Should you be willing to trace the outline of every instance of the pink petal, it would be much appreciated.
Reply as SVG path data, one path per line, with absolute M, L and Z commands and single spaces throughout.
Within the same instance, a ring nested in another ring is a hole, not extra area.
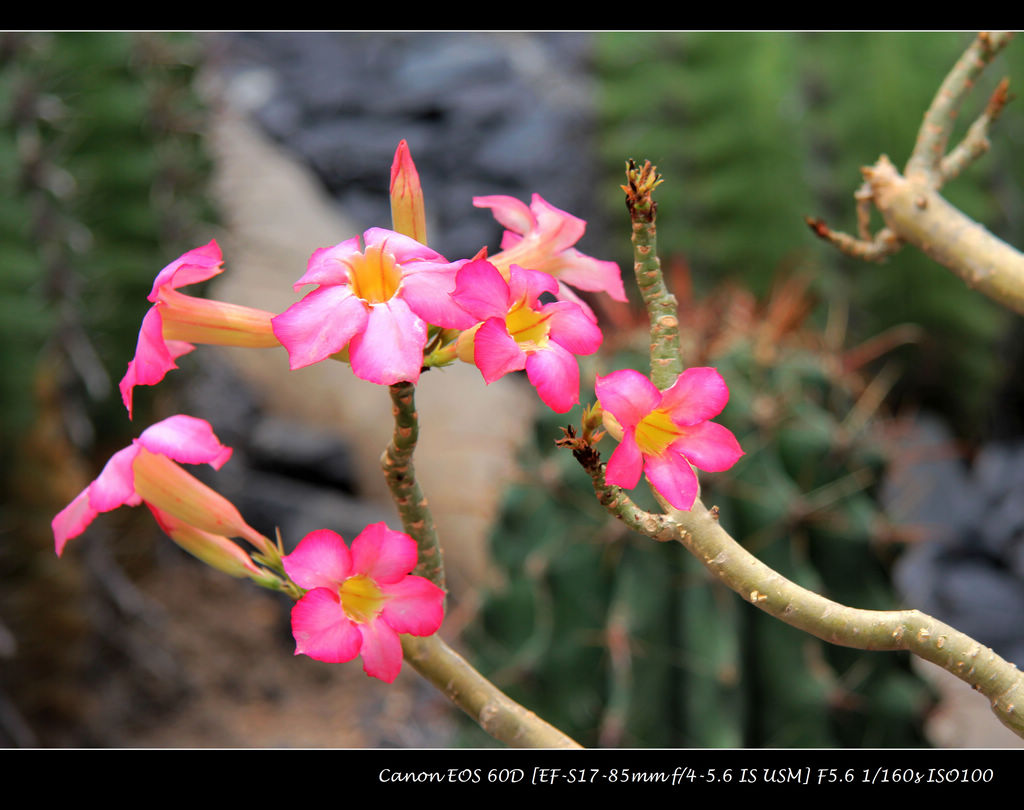
M 107 512 L 124 505 L 137 505 L 142 502 L 135 490 L 133 463 L 140 450 L 134 444 L 117 452 L 110 458 L 98 477 L 89 486 L 89 498 L 91 507 L 98 512 Z
M 661 400 L 661 393 L 646 376 L 632 369 L 625 369 L 597 378 L 595 387 L 596 395 L 603 409 L 611 413 L 624 429 L 634 427 L 657 406 Z
M 443 605 L 444 591 L 424 577 L 409 575 L 397 582 L 381 588 L 387 599 L 379 616 L 396 632 L 422 636 L 431 635 L 439 630 L 444 618 Z
M 209 423 L 202 419 L 180 414 L 168 418 L 147 428 L 136 441 L 151 452 L 161 454 L 176 461 L 194 464 L 206 463 L 219 470 L 232 454 L 232 449 L 221 444 Z
M 385 622 L 378 618 L 369 622 L 357 625 L 362 637 L 362 648 L 363 668 L 366 674 L 391 684 L 396 679 L 400 671 L 402 662 L 402 650 L 398 634 Z
M 192 344 L 181 341 L 164 341 L 162 317 L 159 303 L 150 308 L 143 320 L 138 338 L 136 353 L 119 385 L 122 398 L 131 419 L 133 411 L 133 390 L 136 385 L 153 385 L 162 380 L 168 371 L 177 368 L 175 359 L 195 349 Z
M 574 355 L 588 355 L 597 351 L 603 340 L 603 334 L 595 321 L 588 317 L 578 305 L 567 301 L 560 301 L 541 307 L 541 313 L 550 314 L 550 337 Z
M 518 199 L 509 196 L 499 195 L 473 197 L 473 206 L 480 208 L 490 208 L 495 219 L 504 227 L 518 234 L 525 234 L 534 229 L 536 221 L 530 207 Z M 506 249 L 503 241 L 502 248 Z
M 490 318 L 504 318 L 512 303 L 509 286 L 498 270 L 487 260 L 476 260 L 467 263 L 458 271 L 453 297 L 457 304 L 479 321 L 484 321 Z
M 89 490 L 87 486 L 71 503 L 55 516 L 51 523 L 55 541 L 56 555 L 61 556 L 67 541 L 81 534 L 95 518 L 100 513 L 90 505 Z
M 350 345 L 350 360 L 353 372 L 359 378 L 382 385 L 389 385 L 404 381 L 417 382 L 422 368 L 423 352 L 427 338 L 427 327 L 424 321 L 412 312 L 407 304 L 398 297 L 385 302 L 371 306 L 364 331 L 352 338 Z
M 686 428 L 686 434 L 672 443 L 669 449 L 682 454 L 700 469 L 712 472 L 719 472 L 731 468 L 744 453 L 732 432 L 718 423 L 706 422 Z
M 552 341 L 547 348 L 529 353 L 525 365 L 529 381 L 535 386 L 541 399 L 557 413 L 565 413 L 579 402 L 579 367 L 575 357 L 557 343 Z
M 636 487 L 643 471 L 643 457 L 637 444 L 632 430 L 628 430 L 608 461 L 605 473 L 605 482 L 610 485 L 631 489 Z
M 690 465 L 682 457 L 671 451 L 668 451 L 659 456 L 645 456 L 644 470 L 653 487 L 676 509 L 687 511 L 692 508 L 698 489 L 697 477 Z
M 396 583 L 411 572 L 417 563 L 418 552 L 416 542 L 406 534 L 390 529 L 385 523 L 381 522 L 366 527 L 353 542 L 351 547 L 353 572 L 368 575 L 380 585 Z
M 284 312 L 272 319 L 272 327 L 275 335 L 288 352 L 290 369 L 294 370 L 321 361 L 344 348 L 352 338 L 366 327 L 368 314 L 363 303 L 346 286 L 323 286 L 307 295 Z
M 348 260 L 352 257 L 361 253 L 359 238 L 354 237 L 336 245 L 315 250 L 308 261 L 306 273 L 293 285 L 293 289 L 298 290 L 302 287 L 309 284 L 318 284 L 332 286 L 347 285 L 349 281 L 349 269 Z
M 522 241 L 523 237 L 517 233 L 510 230 L 505 230 L 502 235 L 500 245 L 501 251 L 507 251 L 509 250 Z
M 546 292 L 554 295 L 558 290 L 558 281 L 548 273 L 536 270 L 526 269 L 514 263 L 509 269 L 510 276 L 509 283 L 511 302 L 525 300 L 529 306 L 533 306 L 542 293 Z
M 587 316 L 591 320 L 597 322 L 597 317 L 590 306 L 581 298 L 566 284 L 559 280 L 558 289 L 556 296 L 560 301 L 566 301 L 576 304 Z
M 616 262 L 600 260 L 584 254 L 575 248 L 568 248 L 553 259 L 545 269 L 557 276 L 563 281 L 579 289 L 591 292 L 606 292 L 615 300 L 624 302 L 628 300 L 623 285 L 620 268 Z
M 447 263 L 442 255 L 410 237 L 390 230 L 379 228 L 371 228 L 364 232 L 364 239 L 367 247 L 378 246 L 392 255 L 399 265 L 421 261 L 440 263 Z
M 584 221 L 550 204 L 539 195 L 535 193 L 532 197 L 530 208 L 536 220 L 540 238 L 549 252 L 554 255 L 572 247 L 584 234 L 586 225 Z
M 729 392 L 725 381 L 716 369 L 707 367 L 698 367 L 685 370 L 671 387 L 664 391 L 660 407 L 669 412 L 673 422 L 681 426 L 695 425 L 717 416 L 728 402 Z
M 155 280 L 148 300 L 155 303 L 158 299 L 161 288 L 166 285 L 173 289 L 207 280 L 223 271 L 221 251 L 215 239 L 207 244 L 187 252 L 161 270 Z
M 317 588 L 325 588 L 335 590 L 349 577 L 354 573 L 351 554 L 342 537 L 333 531 L 324 529 L 307 534 L 292 553 L 283 557 L 284 568 L 290 578 L 301 587 L 308 589 Z
M 510 372 L 521 370 L 525 367 L 527 359 L 526 355 L 515 340 L 509 335 L 503 318 L 494 317 L 488 320 L 477 330 L 474 339 L 474 362 L 481 371 L 485 381 L 489 384 Z
M 330 663 L 340 663 L 350 661 L 358 655 L 363 644 L 359 627 L 347 617 L 335 592 L 326 588 L 315 588 L 304 595 L 294 606 L 291 613 L 292 630 L 296 643 L 295 655 L 304 654 L 314 659 Z
M 471 315 L 452 298 L 456 288 L 456 273 L 466 262 L 457 262 L 450 265 L 437 265 L 424 263 L 413 264 L 404 274 L 399 295 L 409 306 L 412 311 L 427 323 L 445 328 L 467 329 L 478 323 L 479 319 Z

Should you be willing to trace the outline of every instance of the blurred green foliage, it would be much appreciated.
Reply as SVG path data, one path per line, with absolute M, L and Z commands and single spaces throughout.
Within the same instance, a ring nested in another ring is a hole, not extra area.
M 210 213 L 203 195 L 208 163 L 200 143 L 205 111 L 194 86 L 200 49 L 194 37 L 173 34 L 0 32 L 0 465 L 0 529 L 5 540 L 0 546 L 0 628 L 18 647 L 0 672 L 0 697 L 10 710 L 0 733 L 0 741 L 22 746 L 102 744 L 102 733 L 77 727 L 95 706 L 81 696 L 92 678 L 111 682 L 114 656 L 103 646 L 105 611 L 96 609 L 82 566 L 60 564 L 53 552 L 52 517 L 83 488 L 105 458 L 139 430 L 129 421 L 116 386 L 132 357 L 152 283 L 159 269 L 193 243 L 194 231 Z
M 96 423 L 98 433 L 119 438 L 130 430 L 115 386 L 130 359 L 153 278 L 167 260 L 188 247 L 195 227 L 211 215 L 203 194 L 208 162 L 202 150 L 203 106 L 193 86 L 200 54 L 197 41 L 188 35 L 111 33 L 9 33 L 0 35 L 0 272 L 0 388 L 3 404 L 0 427 L 5 438 L 21 435 L 34 417 L 33 382 L 44 356 L 61 358 L 60 385 L 84 424 Z
M 663 258 L 684 257 L 692 267 L 696 285 L 705 291 L 724 278 L 738 279 L 763 296 L 778 270 L 812 272 L 822 295 L 850 301 L 853 337 L 863 339 L 897 323 L 922 325 L 928 337 L 920 346 L 904 351 L 905 373 L 896 393 L 948 415 L 962 435 L 978 435 L 990 395 L 1004 373 L 998 348 L 1009 319 L 1003 310 L 914 249 L 906 248 L 883 265 L 867 264 L 848 259 L 814 237 L 803 222 L 804 215 L 824 218 L 833 228 L 856 232 L 853 192 L 861 183 L 860 168 L 886 153 L 901 167 L 910 155 L 921 119 L 945 75 L 972 39 L 968 33 L 665 33 L 605 33 L 595 37 L 602 113 L 600 142 L 609 185 L 620 181 L 624 158 L 651 159 L 667 179 L 659 188 L 659 246 Z M 968 215 L 1014 245 L 1024 245 L 1024 162 L 1017 159 L 1024 140 L 1024 107 L 1010 103 L 991 132 L 992 150 L 941 192 Z M 1024 81 L 1024 44 L 1014 40 L 984 73 L 962 109 L 953 144 L 982 109 L 1001 76 L 1011 76 L 1011 88 Z M 623 225 L 619 261 L 631 264 L 619 199 L 606 196 Z

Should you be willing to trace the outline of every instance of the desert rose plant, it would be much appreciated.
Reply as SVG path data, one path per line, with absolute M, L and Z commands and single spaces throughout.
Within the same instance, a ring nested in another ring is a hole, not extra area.
M 630 213 L 636 281 L 650 320 L 650 371 L 624 368 L 583 380 L 578 358 L 597 353 L 604 339 L 597 315 L 578 293 L 626 300 L 618 265 L 585 255 L 576 248 L 586 223 L 535 194 L 528 203 L 501 195 L 474 198 L 506 228 L 499 252 L 449 260 L 428 246 L 423 190 L 407 144 L 399 143 L 391 171 L 392 230 L 376 227 L 315 252 L 293 286 L 303 296 L 279 314 L 189 296 L 178 290 L 224 271 L 216 241 L 189 251 L 156 274 L 134 355 L 120 388 L 130 418 L 134 386 L 157 384 L 196 343 L 285 349 L 291 370 L 332 359 L 348 365 L 355 376 L 388 389 L 395 427 L 381 464 L 402 521 L 403 532 L 375 523 L 347 541 L 327 526 L 298 540 L 293 553 L 251 528 L 233 505 L 179 465 L 208 464 L 218 471 L 232 455 L 203 420 L 178 414 L 143 430 L 130 446 L 116 453 L 96 479 L 52 520 L 57 555 L 104 512 L 145 503 L 170 539 L 220 571 L 291 596 L 295 653 L 338 664 L 360 658 L 365 674 L 391 684 L 406 660 L 497 739 L 520 746 L 575 747 L 573 740 L 506 696 L 440 639 L 446 601 L 440 538 L 416 478 L 413 457 L 419 429 L 414 400 L 416 383 L 425 372 L 461 361 L 478 367 L 483 385 L 522 370 L 544 404 L 560 415 L 585 402 L 579 426 L 567 425 L 557 444 L 571 451 L 592 482 L 597 502 L 629 527 L 657 541 L 678 542 L 751 604 L 809 633 L 838 644 L 871 649 L 908 649 L 951 670 L 989 697 L 1000 721 L 1024 736 L 1024 681 L 1017 669 L 958 631 L 916 611 L 865 611 L 836 604 L 785 579 L 738 545 L 701 501 L 697 470 L 724 475 L 745 454 L 734 434 L 715 421 L 729 400 L 729 382 L 713 367 L 682 367 L 676 301 L 665 286 L 656 250 L 656 206 L 651 195 L 661 179 L 652 165 L 628 162 L 625 194 Z M 629 495 L 645 476 L 661 509 L 652 513 L 639 507 Z M 843 247 L 848 243 L 819 225 L 817 230 Z M 607 435 L 610 454 L 605 462 L 598 447 Z M 875 200 L 888 213 L 880 191 Z M 989 38 L 979 48 L 1003 42 Z

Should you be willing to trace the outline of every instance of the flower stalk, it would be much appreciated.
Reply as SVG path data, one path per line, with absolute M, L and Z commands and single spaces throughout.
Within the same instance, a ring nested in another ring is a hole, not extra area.
M 948 141 L 963 101 L 984 68 L 1010 42 L 1012 32 L 981 32 L 946 76 L 923 119 L 915 146 L 902 175 L 885 154 L 872 166 L 861 169 L 866 181 L 856 193 L 859 238 L 829 228 L 821 219 L 806 217 L 806 221 L 814 233 L 848 255 L 868 261 L 880 261 L 897 252 L 905 244 L 911 244 L 953 272 L 969 286 L 1015 312 L 1024 314 L 1024 255 L 963 214 L 939 194 L 941 187 L 989 149 L 988 130 L 1009 100 L 1007 79 L 1000 81 L 982 114 L 975 120 L 960 143 L 947 152 Z M 886 225 L 872 237 L 868 227 L 872 205 L 881 213 Z
M 639 167 L 634 160 L 628 160 L 626 170 L 627 184 L 621 187 L 625 192 L 632 225 L 631 239 L 633 247 L 635 275 L 650 321 L 651 380 L 660 391 L 668 388 L 683 371 L 679 340 L 678 304 L 675 297 L 665 285 L 657 252 L 656 227 L 657 205 L 652 196 L 653 190 L 663 179 L 649 160 Z
M 507 696 L 479 673 L 436 635 L 425 638 L 402 636 L 402 645 L 405 659 L 425 678 L 475 721 L 492 737 L 513 747 L 524 748 L 582 748 L 578 743 Z
M 719 523 L 717 506 L 707 509 L 698 497 L 688 512 L 674 509 L 662 498 L 663 515 L 642 510 L 618 486 L 609 486 L 605 479 L 606 467 L 589 436 L 578 436 L 571 426 L 556 444 L 569 449 L 591 478 L 598 501 L 615 517 L 634 530 L 659 542 L 676 541 L 685 546 L 713 576 L 753 605 L 788 624 L 830 643 L 865 650 L 906 650 L 949 671 L 987 697 L 998 720 L 1024 739 L 1024 673 L 975 639 L 917 610 L 874 611 L 845 606 L 797 585 L 756 558 L 725 531 Z M 631 162 L 630 185 L 623 186 L 634 227 L 635 267 L 652 325 L 652 381 L 671 364 L 670 352 L 675 351 L 675 362 L 682 362 L 677 338 L 674 343 L 666 331 L 657 329 L 659 320 L 665 317 L 671 296 L 665 289 L 657 259 L 649 254 L 653 244 L 648 224 L 652 225 L 655 206 L 649 195 L 658 177 L 648 162 L 641 171 Z
M 389 387 L 395 424 L 392 438 L 381 459 L 386 480 L 399 513 L 405 532 L 417 542 L 419 561 L 413 573 L 425 577 L 440 588 L 445 589 L 445 576 L 442 555 L 431 511 L 415 475 L 413 456 L 418 439 L 418 416 L 415 406 L 415 387 L 411 383 L 403 382 Z

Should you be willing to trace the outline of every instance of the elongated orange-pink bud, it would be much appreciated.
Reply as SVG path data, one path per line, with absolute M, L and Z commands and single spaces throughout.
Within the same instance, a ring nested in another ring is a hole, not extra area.
M 422 244 L 427 244 L 424 201 L 419 176 L 409 150 L 407 143 L 403 138 L 397 147 L 391 170 L 390 193 L 393 227 L 394 231 L 413 238 Z
M 201 530 L 150 504 L 149 507 L 161 528 L 182 548 L 206 564 L 231 576 L 239 578 L 247 577 L 259 582 L 266 580 L 268 576 L 264 570 L 258 567 L 240 547 L 226 537 Z
M 227 537 L 242 537 L 264 553 L 273 555 L 275 550 L 271 542 L 246 523 L 232 503 L 190 474 L 166 456 L 141 448 L 133 463 L 135 490 L 142 500 L 164 512 L 203 531 Z

